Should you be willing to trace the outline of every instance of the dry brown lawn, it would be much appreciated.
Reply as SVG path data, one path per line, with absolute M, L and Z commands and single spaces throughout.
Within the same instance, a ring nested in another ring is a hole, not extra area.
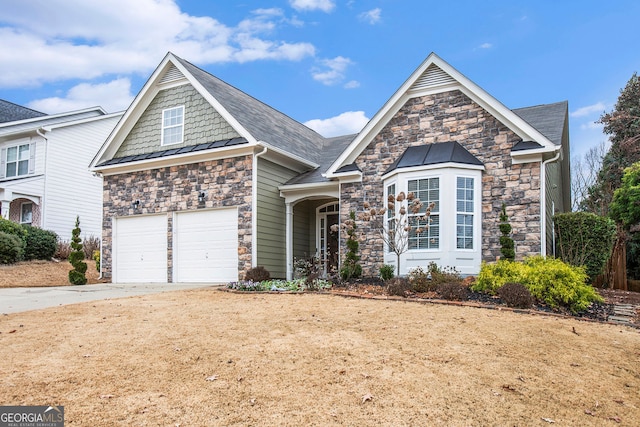
M 72 268 L 71 264 L 67 261 L 55 262 L 57 261 L 30 261 L 7 265 L 0 263 L 0 288 L 19 287 L 40 287 L 63 286 L 70 285 L 68 279 L 68 273 Z M 85 260 L 88 266 L 86 274 L 89 284 L 98 283 L 98 279 L 99 275 L 95 266 L 95 261 L 89 260 Z
M 640 424 L 640 333 L 626 327 L 484 309 L 384 300 L 367 300 L 315 294 L 233 294 L 210 288 L 58 307 L 0 317 L 0 405 L 65 405 L 66 425 L 117 426 L 228 426 L 435 425 L 458 426 L 549 425 L 636 426 Z

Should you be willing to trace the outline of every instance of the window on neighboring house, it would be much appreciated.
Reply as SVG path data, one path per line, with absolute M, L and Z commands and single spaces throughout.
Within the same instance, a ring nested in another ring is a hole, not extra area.
M 173 108 L 163 110 L 162 125 L 162 145 L 168 145 L 181 143 L 183 142 L 184 124 L 184 106 L 180 106 Z
M 415 195 L 423 204 L 420 214 L 412 215 L 411 223 L 412 227 L 409 237 L 409 249 L 438 249 L 440 244 L 440 180 L 438 177 L 413 180 L 408 180 L 407 187 L 408 192 L 413 192 Z M 433 202 L 434 205 L 428 218 L 421 221 L 418 217 L 422 214 L 424 214 L 426 210 Z M 416 232 L 417 229 L 422 229 L 421 233 Z
M 458 176 L 456 182 L 456 235 L 457 249 L 473 249 L 473 233 L 474 211 L 474 182 L 473 178 Z
M 32 223 L 33 215 L 33 204 L 29 202 L 30 203 L 22 203 L 21 207 L 21 211 L 20 222 L 23 224 L 30 224 Z
M 5 177 L 13 177 L 27 175 L 29 171 L 30 147 L 29 143 L 17 146 L 6 148 L 6 162 Z

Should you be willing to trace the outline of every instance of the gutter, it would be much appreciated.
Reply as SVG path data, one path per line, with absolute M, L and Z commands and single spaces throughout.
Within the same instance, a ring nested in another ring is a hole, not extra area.
M 43 138 L 45 143 L 44 146 L 45 146 L 44 163 L 43 186 L 44 190 L 40 202 L 40 219 L 41 227 L 44 228 L 45 224 L 46 212 L 45 203 L 44 203 L 48 189 L 47 184 L 47 176 L 48 154 L 48 140 L 44 132 L 48 132 L 44 127 L 36 128 L 36 134 Z M 35 164 L 34 169 L 35 171 Z
M 540 216 L 541 236 L 541 245 L 540 252 L 543 257 L 547 257 L 546 248 L 546 167 L 548 163 L 556 162 L 560 158 L 561 154 L 561 147 L 557 147 L 555 156 L 547 160 L 541 161 L 541 187 L 540 206 L 541 212 Z

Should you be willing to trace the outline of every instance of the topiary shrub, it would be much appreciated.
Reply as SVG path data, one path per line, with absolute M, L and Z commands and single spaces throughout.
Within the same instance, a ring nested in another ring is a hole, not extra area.
M 607 261 L 611 255 L 616 229 L 614 221 L 609 218 L 586 212 L 572 212 L 559 214 L 554 216 L 557 252 L 560 259 L 573 266 L 584 266 L 591 282 L 602 272 Z
M 24 248 L 24 243 L 22 239 L 15 235 L 4 232 L 0 232 L 0 264 L 11 264 L 22 260 Z
M 435 283 L 429 278 L 429 273 L 424 271 L 421 267 L 416 267 L 409 272 L 408 278 L 414 292 L 422 293 L 431 291 L 435 290 Z
M 57 250 L 58 245 L 57 244 L 58 237 L 55 232 L 28 225 L 23 226 L 26 231 L 25 242 L 25 247 L 24 260 L 49 260 L 53 257 Z
M 497 294 L 506 305 L 510 307 L 521 308 L 529 308 L 533 306 L 534 299 L 527 287 L 520 283 L 508 282 L 498 289 Z
M 514 240 L 510 237 L 512 229 L 512 227 L 509 223 L 509 219 L 506 210 L 506 206 L 504 202 L 502 205 L 501 212 L 499 218 L 500 220 L 499 229 L 501 233 L 500 240 L 501 247 L 500 251 L 504 259 L 512 261 L 515 259 Z
M 72 231 L 72 237 L 70 245 L 72 250 L 68 259 L 73 268 L 68 275 L 70 283 L 74 285 L 83 285 L 87 283 L 86 273 L 87 265 L 84 261 L 85 256 L 82 245 L 82 241 L 79 234 L 81 233 L 79 217 L 77 217 L 76 220 L 75 227 Z
M 436 287 L 436 291 L 441 298 L 447 300 L 455 300 L 459 301 L 466 300 L 468 296 L 469 290 L 466 286 L 461 283 L 457 282 L 451 282 L 447 283 L 439 283 Z
M 340 275 L 341 279 L 347 281 L 361 277 L 362 273 L 362 267 L 359 263 L 360 257 L 358 254 L 359 246 L 358 237 L 356 231 L 357 228 L 355 212 L 351 211 L 349 215 L 349 219 L 342 224 L 342 227 L 345 231 L 347 235 L 346 243 L 347 251 L 345 255 L 345 259 L 340 270 Z
M 407 279 L 403 277 L 396 277 L 391 279 L 387 282 L 387 286 L 386 291 L 389 296 L 396 296 L 407 297 L 407 294 L 412 290 L 411 285 Z
M 261 266 L 257 266 L 250 269 L 246 272 L 245 277 L 245 281 L 260 282 L 271 279 L 269 271 L 265 267 Z
M 395 274 L 395 267 L 392 265 L 384 264 L 386 265 L 382 265 L 379 269 L 380 274 L 380 278 L 385 281 L 393 278 Z

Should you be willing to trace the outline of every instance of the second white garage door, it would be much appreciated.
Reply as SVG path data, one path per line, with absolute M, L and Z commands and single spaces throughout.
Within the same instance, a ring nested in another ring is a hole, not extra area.
M 215 210 L 175 213 L 173 225 L 173 251 L 174 259 L 173 278 L 174 282 L 210 282 L 223 283 L 238 280 L 238 214 L 236 208 Z

